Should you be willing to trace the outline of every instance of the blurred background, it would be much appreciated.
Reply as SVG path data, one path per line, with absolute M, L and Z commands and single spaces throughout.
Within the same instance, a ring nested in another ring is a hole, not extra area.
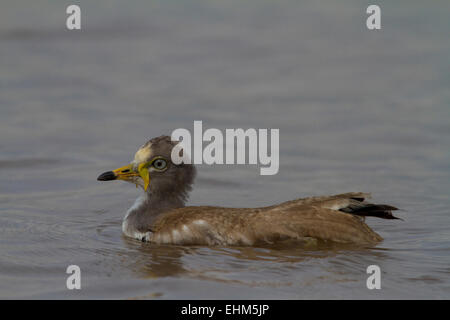
M 450 3 L 446 1 L 297 1 L 293 0 L 205 1 L 117 1 L 22 1 L 2 0 L 0 14 L 0 297 L 34 299 L 121 298 L 193 299 L 197 298 L 272 299 L 369 299 L 450 298 L 450 236 L 449 232 L 450 148 Z M 260 176 L 258 166 L 201 166 L 189 204 L 246 207 L 269 205 L 301 197 L 356 191 L 371 192 L 375 201 L 397 206 L 404 221 L 367 219 L 368 224 L 386 239 L 375 248 L 359 249 L 334 246 L 312 249 L 294 247 L 224 248 L 157 246 L 124 238 L 121 234 L 121 220 L 140 191 L 124 182 L 100 183 L 95 180 L 100 173 L 129 163 L 138 147 L 153 137 L 170 133 L 177 128 L 193 129 L 193 120 L 203 120 L 203 128 L 278 128 L 280 132 L 280 170 L 276 176 Z M 366 289 L 366 268 L 373 263 L 382 269 L 382 290 Z M 81 31 L 66 30 L 66 8 L 73 3 L 81 7 Z M 371 3 L 381 6 L 381 30 L 371 31 L 366 28 L 366 9 Z M 82 290 L 66 290 L 66 267 L 71 264 L 80 265 Z

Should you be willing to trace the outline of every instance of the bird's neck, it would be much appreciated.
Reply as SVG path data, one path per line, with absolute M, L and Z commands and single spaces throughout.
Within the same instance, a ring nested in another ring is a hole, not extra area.
M 184 198 L 180 196 L 176 193 L 166 193 L 162 194 L 160 193 L 145 193 L 146 201 L 146 214 L 155 215 L 155 216 L 163 213 L 172 209 L 180 208 L 185 206 L 185 202 Z
M 133 205 L 128 211 L 123 222 L 123 230 L 125 234 L 134 237 L 136 233 L 143 233 L 151 231 L 151 226 L 157 217 L 164 213 L 173 209 L 180 208 L 185 206 L 185 202 L 184 198 L 179 196 L 175 193 L 171 194 L 156 194 L 145 193 L 137 199 Z

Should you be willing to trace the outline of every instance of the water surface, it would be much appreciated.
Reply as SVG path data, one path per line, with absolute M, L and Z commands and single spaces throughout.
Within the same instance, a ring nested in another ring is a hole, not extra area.
M 450 23 L 448 2 L 378 1 L 382 9 L 382 31 L 368 31 L 365 27 L 365 8 L 370 4 L 359 1 L 191 1 L 152 2 L 142 1 L 82 1 L 82 32 L 65 31 L 65 4 L 42 0 L 30 2 L 4 0 L 0 14 L 0 298 L 191 299 L 200 298 L 267 299 L 357 298 L 370 299 L 450 298 L 450 237 L 449 228 L 450 152 Z M 193 129 L 193 120 L 202 120 L 205 128 L 280 128 L 280 172 L 274 176 L 260 176 L 257 166 L 201 166 L 189 204 L 246 207 L 269 205 L 301 197 L 356 191 L 372 192 L 375 201 L 397 206 L 404 221 L 367 219 L 368 224 L 386 239 L 374 248 L 339 246 L 301 248 L 293 245 L 257 248 L 156 246 L 124 238 L 121 234 L 121 219 L 140 191 L 123 182 L 100 183 L 95 180 L 100 173 L 127 164 L 139 146 L 152 137 L 170 133 L 177 128 Z M 82 290 L 66 290 L 66 269 L 69 264 L 81 266 Z M 382 290 L 366 289 L 366 268 L 374 263 L 382 269 Z

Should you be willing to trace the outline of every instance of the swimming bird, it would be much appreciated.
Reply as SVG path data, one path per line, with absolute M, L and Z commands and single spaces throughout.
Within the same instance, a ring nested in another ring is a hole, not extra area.
M 123 180 L 140 186 L 144 191 L 127 212 L 122 224 L 122 231 L 126 236 L 159 244 L 194 245 L 231 245 L 250 246 L 267 243 L 272 243 L 286 239 L 295 239 L 300 240 L 311 239 L 343 243 L 366 244 L 376 244 L 383 238 L 372 230 L 364 221 L 366 216 L 370 216 L 388 219 L 398 219 L 390 212 L 398 209 L 389 205 L 368 203 L 365 199 L 371 196 L 367 193 L 356 192 L 298 199 L 267 207 L 253 208 L 235 208 L 208 206 L 185 206 L 196 174 L 194 165 L 185 163 L 175 164 L 171 161 L 171 151 L 177 143 L 168 136 L 161 136 L 152 139 L 139 148 L 130 164 L 102 174 L 96 179 L 100 181 Z

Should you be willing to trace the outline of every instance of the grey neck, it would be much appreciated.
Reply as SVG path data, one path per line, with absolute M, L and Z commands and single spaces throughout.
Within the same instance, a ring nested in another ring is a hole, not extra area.
M 185 201 L 184 197 L 181 197 L 174 193 L 162 195 L 157 193 L 153 194 L 145 193 L 138 198 L 137 198 L 133 206 L 128 211 L 123 222 L 123 232 L 128 235 L 133 237 L 137 233 L 145 233 L 151 230 L 151 226 L 157 217 L 166 212 L 173 209 L 180 208 L 185 206 Z

